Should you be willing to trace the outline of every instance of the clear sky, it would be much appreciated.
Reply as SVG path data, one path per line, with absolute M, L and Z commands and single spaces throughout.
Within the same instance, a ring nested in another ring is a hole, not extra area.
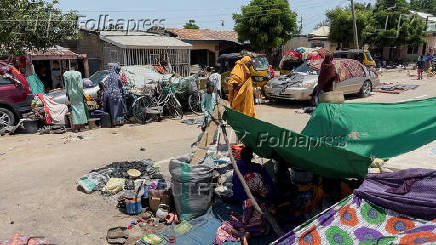
M 122 18 L 143 19 L 166 19 L 165 23 L 165 27 L 181 27 L 190 19 L 194 19 L 199 26 L 204 29 L 208 29 L 229 30 L 233 29 L 234 23 L 232 19 L 232 14 L 240 11 L 240 7 L 247 4 L 250 0 L 159 0 L 155 1 L 147 0 L 59 0 L 59 7 L 64 10 L 77 10 L 88 18 L 98 19 L 99 14 L 107 14 L 114 19 Z M 298 21 L 303 17 L 303 33 L 308 33 L 312 31 L 315 25 L 325 19 L 325 11 L 340 6 L 347 6 L 350 0 L 289 0 L 291 9 L 298 13 Z M 355 0 L 355 2 L 364 3 L 373 3 L 377 0 Z M 224 21 L 224 26 L 221 25 Z

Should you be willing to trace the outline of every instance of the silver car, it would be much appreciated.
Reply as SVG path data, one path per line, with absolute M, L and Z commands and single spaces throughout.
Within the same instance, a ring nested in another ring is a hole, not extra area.
M 265 87 L 265 94 L 267 98 L 272 99 L 299 100 L 311 100 L 318 83 L 319 70 L 313 68 L 306 63 L 304 63 L 295 69 L 291 74 L 275 78 L 269 81 Z M 347 60 L 347 62 L 356 62 L 363 70 L 363 76 L 352 77 L 343 81 L 334 84 L 334 91 L 343 91 L 344 94 L 358 94 L 362 97 L 366 97 L 370 95 L 372 88 L 379 85 L 379 79 L 377 75 L 374 71 L 371 71 L 357 61 L 351 60 Z
M 91 83 L 84 87 L 84 93 L 86 94 L 90 94 L 92 98 L 97 98 L 97 92 L 100 90 L 99 85 L 100 82 L 105 82 L 109 74 L 109 71 L 105 70 L 101 70 L 103 71 L 98 71 L 92 75 L 89 79 Z M 50 92 L 48 95 L 53 98 L 53 100 L 57 103 L 64 104 L 68 104 L 68 100 L 67 98 L 65 89 L 58 89 Z

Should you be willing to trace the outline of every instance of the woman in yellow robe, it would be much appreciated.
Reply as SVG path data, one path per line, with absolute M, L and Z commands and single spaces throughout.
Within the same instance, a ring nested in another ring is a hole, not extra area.
M 251 66 L 251 59 L 249 56 L 245 56 L 240 60 L 236 62 L 236 64 L 231 73 L 229 83 L 229 101 L 231 109 L 238 111 L 248 116 L 256 118 L 256 114 L 254 106 L 254 100 L 252 80 L 250 76 L 250 71 L 249 67 Z

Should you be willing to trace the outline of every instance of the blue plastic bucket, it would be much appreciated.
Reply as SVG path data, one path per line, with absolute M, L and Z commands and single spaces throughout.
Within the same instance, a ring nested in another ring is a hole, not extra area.
M 142 211 L 141 197 L 139 197 L 135 199 L 128 199 L 124 202 L 126 202 L 126 213 L 130 215 L 133 215 L 140 214 Z

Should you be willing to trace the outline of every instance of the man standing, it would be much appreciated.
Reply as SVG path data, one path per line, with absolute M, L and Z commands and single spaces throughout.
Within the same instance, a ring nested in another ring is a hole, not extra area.
M 219 99 L 221 96 L 221 78 L 222 80 L 220 73 L 220 69 L 219 65 L 213 69 L 212 73 L 209 78 L 209 82 L 211 82 L 214 86 L 214 94 L 216 95 L 216 99 Z
M 250 68 L 252 64 L 250 56 L 246 56 L 237 62 L 231 73 L 229 83 L 229 102 L 232 109 L 240 112 L 250 117 L 256 117 L 255 107 L 254 106 L 254 100 L 252 80 L 250 74 Z

